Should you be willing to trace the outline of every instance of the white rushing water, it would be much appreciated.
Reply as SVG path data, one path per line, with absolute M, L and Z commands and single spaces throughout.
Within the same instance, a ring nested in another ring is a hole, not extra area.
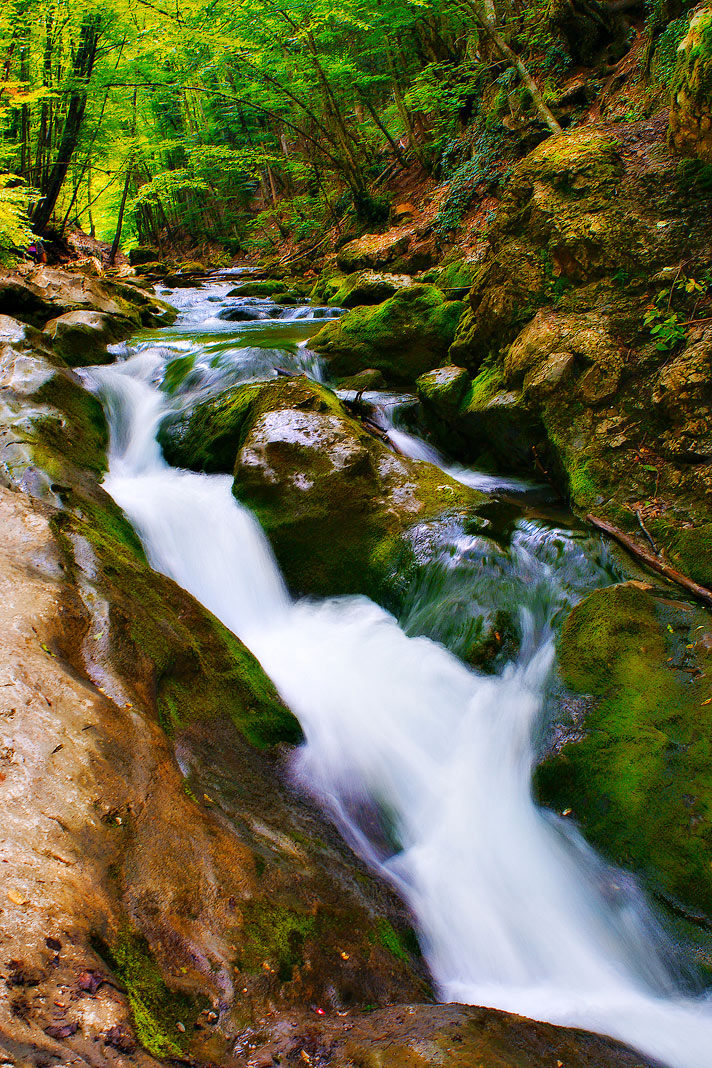
M 441 646 L 423 637 L 408 637 L 389 614 L 363 597 L 292 602 L 258 523 L 232 496 L 230 476 L 208 476 L 168 468 L 154 437 L 168 400 L 155 383 L 168 354 L 145 343 L 126 361 L 89 372 L 105 404 L 111 427 L 110 472 L 104 484 L 140 534 L 152 565 L 193 593 L 253 650 L 302 724 L 307 741 L 297 756 L 297 773 L 339 820 L 351 842 L 395 884 L 416 915 L 421 944 L 443 999 L 496 1007 L 551 1022 L 579 1026 L 616 1037 L 672 1068 L 712 1067 L 712 1004 L 681 993 L 666 941 L 631 879 L 601 862 L 568 821 L 536 808 L 531 795 L 532 741 L 553 656 L 551 621 L 556 610 L 575 601 L 576 572 L 589 567 L 575 539 L 533 523 L 520 525 L 510 550 L 512 567 L 526 570 L 525 592 L 520 612 L 523 640 L 521 656 L 498 676 L 478 676 Z M 390 851 L 368 841 L 358 815 L 370 807 L 387 815 L 396 844 Z M 199 317 L 195 298 L 189 314 L 195 325 Z

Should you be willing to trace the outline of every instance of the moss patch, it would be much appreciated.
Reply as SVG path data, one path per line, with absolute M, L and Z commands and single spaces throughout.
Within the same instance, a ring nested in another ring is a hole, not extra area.
M 357 307 L 338 320 L 330 322 L 311 339 L 310 346 L 327 360 L 332 374 L 338 378 L 353 375 L 366 368 L 374 368 L 381 371 L 389 382 L 400 385 L 413 383 L 418 376 L 443 363 L 464 309 L 463 302 L 446 299 L 442 292 L 433 286 L 413 285 L 401 290 L 377 307 Z
M 572 807 L 592 842 L 618 863 L 644 874 L 654 888 L 691 907 L 712 912 L 712 704 L 706 703 L 712 695 L 709 680 L 712 657 L 706 646 L 712 633 L 709 617 L 701 611 L 660 601 L 635 585 L 627 584 L 595 591 L 570 613 L 559 642 L 559 663 L 563 681 L 570 690 L 597 698 L 585 721 L 586 736 L 545 761 L 535 776 L 540 797 L 560 809 Z
M 248 972 L 259 973 L 266 963 L 275 970 L 280 981 L 287 982 L 292 979 L 294 968 L 303 964 L 303 948 L 306 940 L 312 937 L 316 930 L 316 918 L 314 914 L 264 901 L 246 903 L 242 909 L 244 926 L 245 942 L 240 961 L 241 967 Z
M 194 999 L 185 994 L 169 989 L 145 938 L 125 924 L 119 931 L 116 939 L 110 947 L 102 946 L 102 954 L 125 986 L 137 1037 L 142 1046 L 152 1055 L 159 1058 L 180 1057 L 186 1052 L 189 1039 L 178 1027 L 178 1023 L 189 1029 L 201 1010 L 208 1005 L 207 999 Z

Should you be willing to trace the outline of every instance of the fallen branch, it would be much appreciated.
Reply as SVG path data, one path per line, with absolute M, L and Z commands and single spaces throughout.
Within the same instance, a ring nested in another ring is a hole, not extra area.
M 481 12 L 475 0 L 465 0 L 467 9 L 471 12 L 483 33 L 488 37 L 503 57 L 518 73 L 524 84 L 541 119 L 554 135 L 561 135 L 563 131 L 560 125 L 545 102 L 539 87 L 520 57 L 516 55 L 498 32 L 494 23 Z
M 610 536 L 625 548 L 635 557 L 653 570 L 684 589 L 708 606 L 712 608 L 712 590 L 697 583 L 672 567 L 630 535 L 604 520 L 589 514 L 585 517 L 588 523 Z

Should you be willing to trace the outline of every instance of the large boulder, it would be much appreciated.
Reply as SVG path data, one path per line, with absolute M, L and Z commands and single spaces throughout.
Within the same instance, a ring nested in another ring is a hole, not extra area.
M 708 3 L 699 7 L 692 17 L 688 31 L 678 51 L 678 62 L 674 77 L 674 89 L 669 121 L 670 137 L 674 146 L 682 155 L 695 157 L 708 165 L 712 163 L 712 8 Z
M 363 270 L 345 276 L 336 289 L 332 289 L 328 297 L 328 304 L 337 307 L 352 308 L 364 305 L 378 305 L 402 289 L 412 284 L 411 276 L 403 274 L 399 275 L 369 270 Z
M 159 249 L 154 246 L 136 246 L 129 250 L 128 256 L 130 265 L 135 267 L 159 261 L 162 259 Z
M 336 262 L 339 269 L 347 274 L 363 270 L 371 270 L 380 271 L 387 268 L 395 272 L 413 273 L 431 267 L 437 260 L 437 252 L 432 239 L 422 239 L 412 227 L 400 227 L 378 234 L 367 234 L 344 245 L 337 253 Z
M 45 327 L 45 331 L 53 341 L 55 351 L 64 358 L 70 366 L 77 366 L 110 362 L 113 358 L 107 351 L 107 345 L 124 339 L 132 333 L 135 327 L 128 319 L 94 311 L 77 311 L 67 313 L 48 322 Z
M 136 330 L 139 326 L 154 327 L 170 324 L 176 317 L 176 310 L 139 286 L 61 269 L 42 266 L 21 268 L 13 271 L 0 271 L 0 314 L 10 315 L 40 329 L 49 321 L 73 311 L 96 311 L 120 320 L 127 319 Z
M 449 301 L 435 286 L 413 285 L 402 289 L 380 306 L 356 308 L 340 319 L 330 323 L 310 340 L 309 345 L 325 359 L 332 375 L 338 378 L 353 375 L 366 368 L 380 369 L 388 382 L 395 385 L 410 385 L 421 374 L 443 363 L 464 308 L 461 301 Z
M 558 660 L 561 677 L 569 697 L 562 701 L 553 734 L 554 744 L 536 773 L 539 796 L 561 811 L 570 809 L 596 847 L 620 865 L 642 874 L 652 889 L 676 906 L 712 917 L 712 711 L 709 682 L 712 665 L 712 621 L 706 612 L 655 593 L 637 582 L 596 590 L 575 608 L 567 620 L 559 639 Z
M 256 515 L 268 535 L 288 583 L 295 591 L 321 594 L 367 592 L 379 596 L 389 589 L 397 561 L 409 560 L 408 532 L 436 515 L 452 511 L 465 513 L 482 498 L 428 464 L 396 455 L 383 442 L 369 434 L 328 389 L 301 377 L 289 380 L 239 387 L 196 407 L 191 414 L 166 424 L 159 436 L 168 461 L 199 470 L 234 471 L 234 492 Z

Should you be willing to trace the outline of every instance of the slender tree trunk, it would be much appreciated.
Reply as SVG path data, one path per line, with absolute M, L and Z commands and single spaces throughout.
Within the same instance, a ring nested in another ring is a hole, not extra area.
M 51 218 L 60 195 L 80 135 L 87 102 L 88 87 L 94 67 L 101 28 L 101 15 L 87 14 L 82 23 L 73 73 L 79 84 L 79 88 L 72 93 L 55 161 L 50 172 L 47 188 L 33 215 L 33 226 L 40 233 L 44 232 Z
M 547 127 L 556 135 L 563 134 L 562 128 L 544 101 L 541 93 L 535 81 L 522 61 L 510 48 L 497 31 L 495 27 L 481 12 L 473 0 L 468 0 L 467 5 L 481 29 L 501 54 L 519 74 L 531 97 L 538 114 Z

